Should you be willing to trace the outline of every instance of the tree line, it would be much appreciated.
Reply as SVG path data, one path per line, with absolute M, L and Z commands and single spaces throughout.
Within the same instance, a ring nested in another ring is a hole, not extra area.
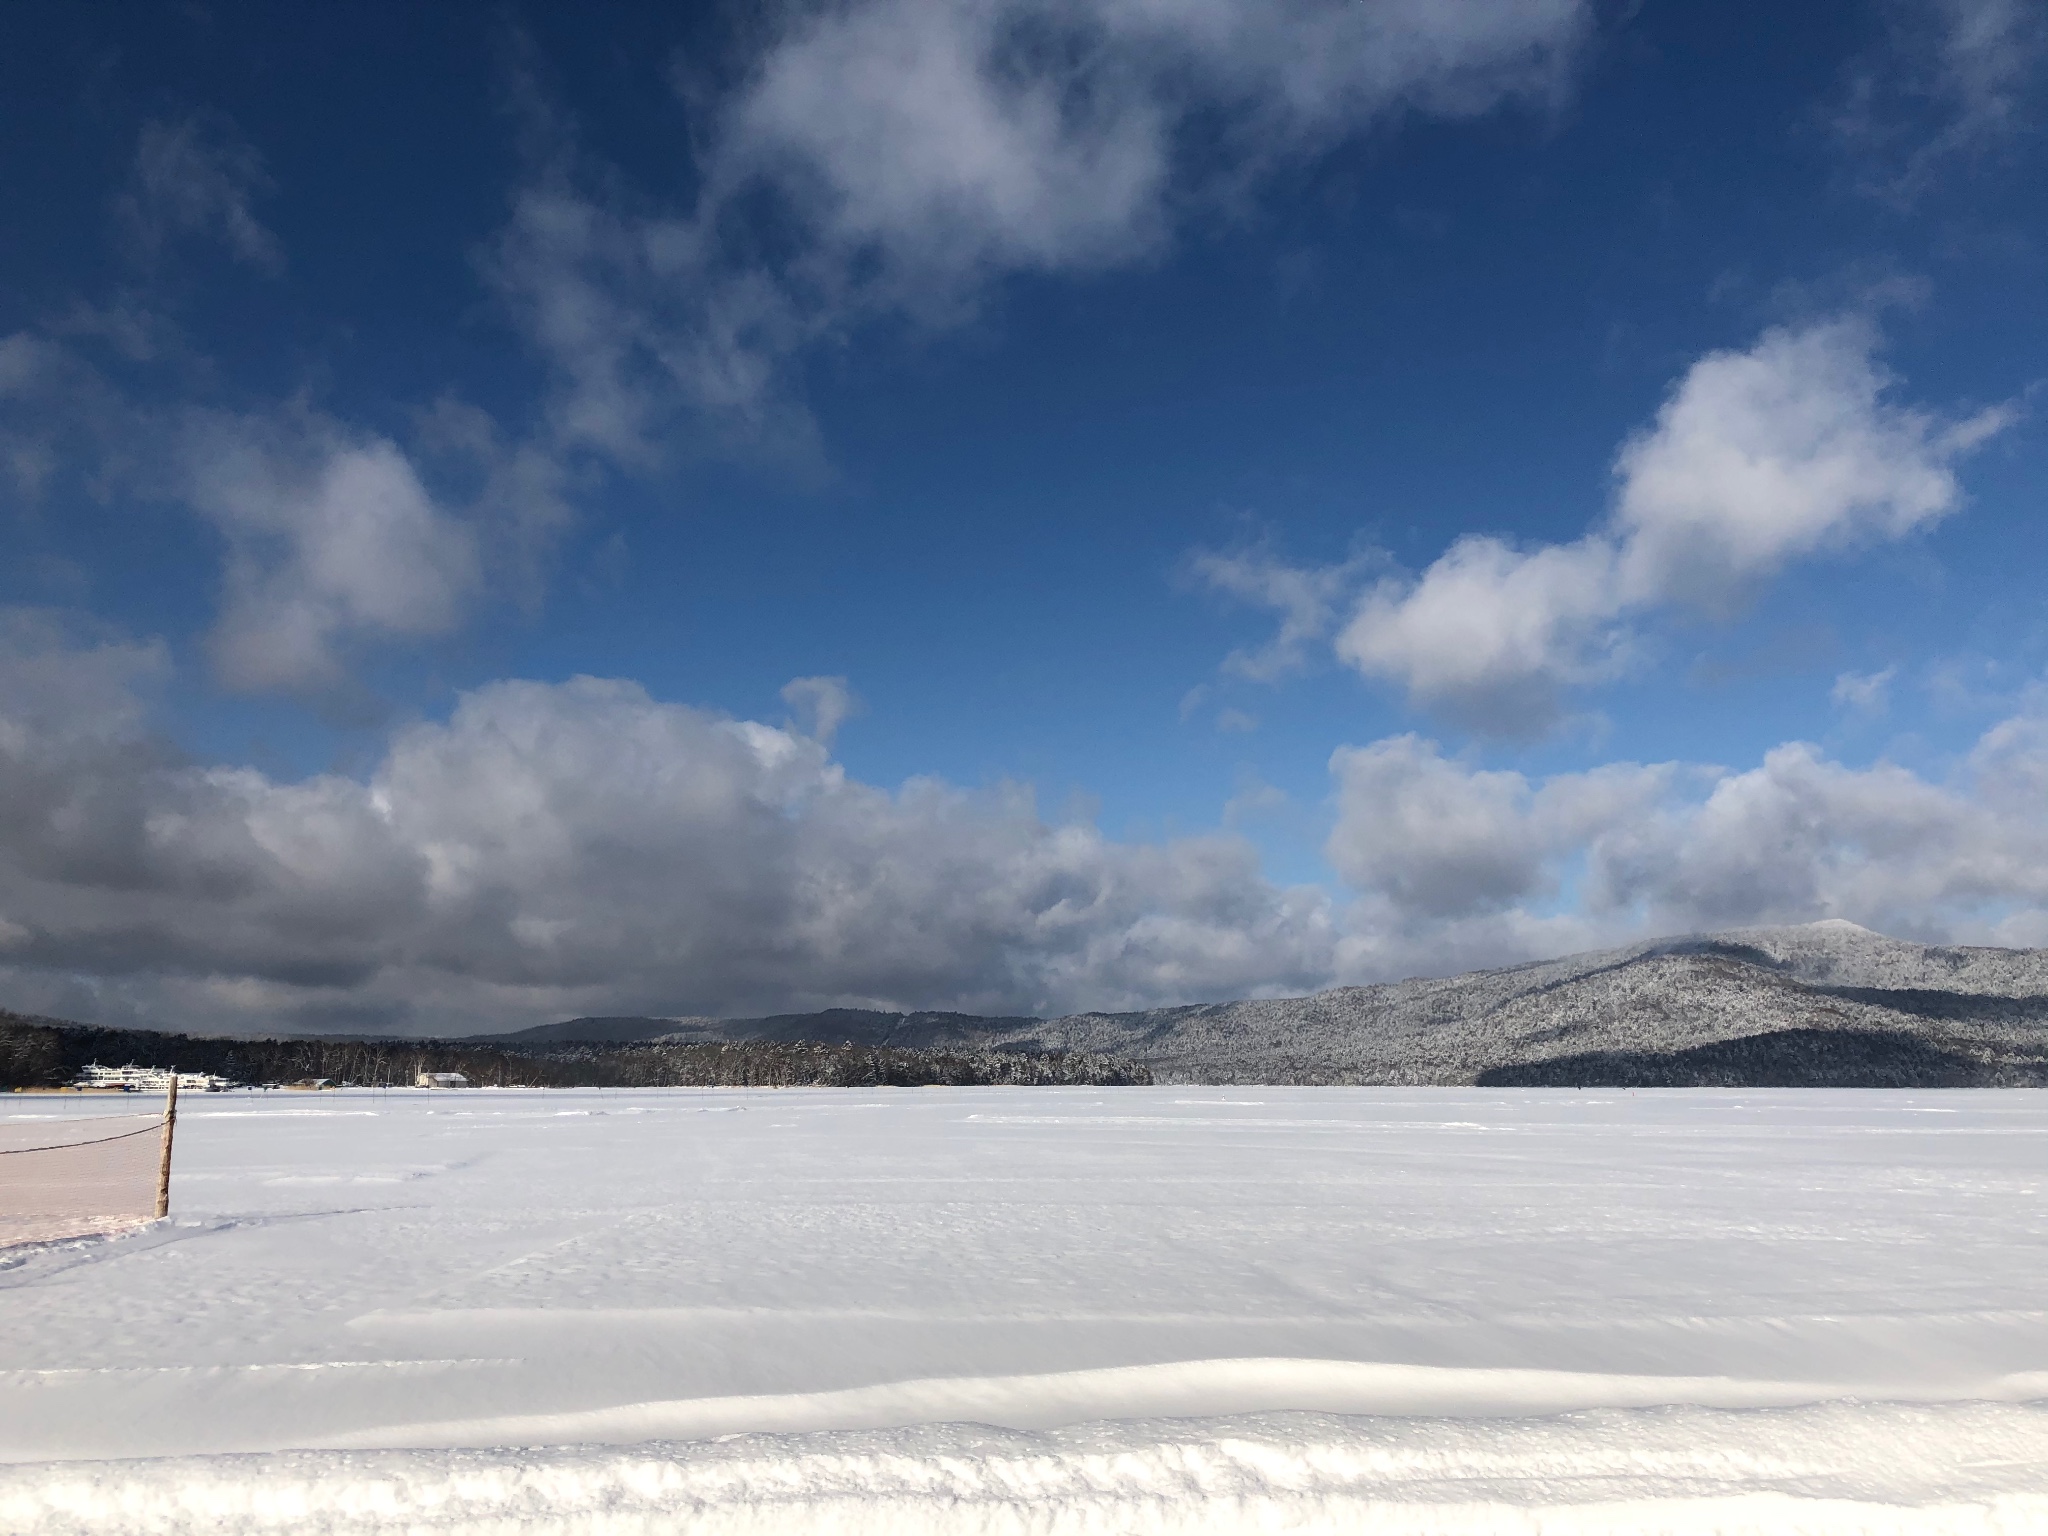
M 240 1085 L 286 1085 L 321 1081 L 348 1086 L 410 1086 L 419 1072 L 458 1072 L 474 1086 L 593 1087 L 737 1086 L 742 1087 L 854 1087 L 959 1085 L 1142 1085 L 1153 1081 L 1147 1068 L 1125 1058 L 1081 1052 L 1031 1052 L 978 1048 L 908 1048 L 810 1042 L 763 1041 L 584 1044 L 508 1049 L 453 1042 L 323 1038 L 220 1039 L 107 1028 L 0 1012 L 0 1088 L 60 1087 L 72 1081 L 89 1062 L 213 1073 Z

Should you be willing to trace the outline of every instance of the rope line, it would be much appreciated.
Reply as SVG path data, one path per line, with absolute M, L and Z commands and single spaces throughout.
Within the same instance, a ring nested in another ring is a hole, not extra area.
M 153 1123 L 129 1132 L 82 1142 L 53 1144 L 47 1146 L 0 1149 L 0 1156 L 80 1148 L 103 1144 L 150 1133 L 158 1129 L 162 1123 L 160 1118 L 153 1117 Z

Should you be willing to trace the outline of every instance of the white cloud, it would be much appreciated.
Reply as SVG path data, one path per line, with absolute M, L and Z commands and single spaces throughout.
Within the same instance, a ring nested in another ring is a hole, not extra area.
M 881 252 L 897 273 L 951 285 L 990 271 L 1069 268 L 1130 259 L 1168 236 L 1170 195 L 1191 173 L 1176 160 L 1180 132 L 1196 114 L 1221 113 L 1225 151 L 1239 175 L 1393 113 L 1468 118 L 1513 99 L 1548 101 L 1559 93 L 1591 14 L 1574 0 L 1449 7 L 1413 0 L 1359 7 L 1320 0 L 1208 0 L 1195 6 L 1147 0 L 1076 0 L 1050 7 L 948 0 L 867 0 L 857 5 L 807 8 L 767 52 L 757 75 L 727 113 L 717 174 L 732 182 L 766 174 L 800 202 L 826 244 Z
M 2048 784 L 2048 719 L 2026 712 L 1990 730 L 1948 779 L 1934 781 L 1887 762 L 1856 769 L 1831 761 L 1809 743 L 1785 743 L 1745 772 L 1707 765 L 1620 763 L 1539 780 L 1445 758 L 1435 744 L 1410 736 L 1339 751 L 1333 760 L 1338 814 L 1327 850 L 1332 863 L 1362 895 L 1344 964 L 1354 967 L 1424 954 L 1454 965 L 1525 958 L 1645 936 L 1837 917 L 1893 934 L 1984 942 L 2039 922 L 2048 908 L 2048 824 L 2039 813 Z
M 266 271 L 279 271 L 285 262 L 280 242 L 252 211 L 255 197 L 271 187 L 260 155 L 221 119 L 197 115 L 174 121 L 154 120 L 144 124 L 129 185 L 115 200 L 116 209 L 145 259 L 156 259 L 178 238 L 201 237 L 219 240 L 237 260 Z
M 812 11 L 767 53 L 755 78 L 727 114 L 718 175 L 735 180 L 764 176 L 791 193 L 826 246 L 879 251 L 900 280 L 934 278 L 949 288 L 984 271 L 1084 266 L 1127 259 L 1159 239 L 1160 196 L 1167 174 L 1169 111 L 1134 72 L 1032 54 L 1031 25 L 1063 33 L 1075 18 L 1049 9 L 1029 19 L 1016 7 L 931 0 L 873 0 L 869 3 Z
M 1848 671 L 1838 675 L 1831 691 L 1831 699 L 1837 706 L 1862 714 L 1877 716 L 1887 712 L 1889 705 L 1889 688 L 1899 669 L 1895 665 L 1873 673 L 1863 674 Z
M 221 679 L 238 690 L 322 691 L 344 684 L 352 657 L 365 646 L 445 635 L 461 623 L 482 588 L 487 566 L 503 594 L 532 593 L 541 557 L 568 518 L 560 462 L 526 445 L 505 445 L 484 413 L 446 403 L 430 414 L 421 434 L 469 490 L 455 506 L 430 490 L 418 460 L 387 437 L 349 425 L 303 401 L 236 411 L 153 404 L 135 387 L 114 384 L 81 343 L 26 330 L 0 339 L 0 467 L 23 498 L 59 505 L 64 494 L 106 501 L 169 502 L 190 509 L 221 535 L 224 547 L 219 610 L 207 642 Z
M 1609 822 L 1639 815 L 1661 795 L 1674 769 L 1624 764 L 1534 785 L 1517 771 L 1486 770 L 1443 755 L 1438 745 L 1410 733 L 1361 748 L 1340 748 L 1331 760 L 1339 814 L 1326 848 L 1331 863 L 1354 889 L 1386 897 L 1405 922 L 1468 917 L 1554 896 L 1559 888 L 1558 861 Z
M 183 497 L 221 530 L 229 545 L 222 611 L 209 643 L 219 673 L 230 686 L 251 690 L 332 688 L 345 678 L 343 647 L 358 639 L 418 638 L 448 633 L 458 622 L 480 575 L 475 530 L 436 506 L 406 455 L 387 439 L 351 431 L 329 417 L 298 406 L 268 417 L 194 413 L 182 429 Z
M 1945 517 L 1963 502 L 1952 464 L 2013 419 L 2007 407 L 1952 421 L 1889 400 L 1893 379 L 1874 359 L 1878 338 L 1868 322 L 1855 318 L 1770 330 L 1748 351 L 1711 353 L 1693 365 L 1648 429 L 1632 438 L 1617 456 L 1618 499 L 1612 530 L 1620 552 L 1618 597 L 1632 605 L 1676 599 L 1714 607 L 1797 557 L 1863 540 L 1896 539 Z
M 815 738 L 652 700 L 634 684 L 582 678 L 561 685 L 503 682 L 464 695 L 450 721 L 402 730 L 365 781 L 325 775 L 283 784 L 252 770 L 185 766 L 151 745 L 134 705 L 104 686 L 134 655 L 62 649 L 46 634 L 20 632 L 0 675 L 0 918 L 27 930 L 1 970 L 13 1005 L 241 1027 L 322 1023 L 474 1030 L 589 1012 L 741 1011 L 854 1002 L 1031 1011 L 1221 996 L 1269 986 L 1309 987 L 1329 977 L 1335 934 L 1326 896 L 1267 884 L 1248 843 L 1223 833 L 1153 845 L 1116 844 L 1087 824 L 1048 825 L 1018 786 L 973 793 L 924 779 L 890 792 L 850 780 Z M 77 697 L 100 705 L 103 729 L 64 737 L 15 698 L 62 693 L 61 676 L 102 679 Z
M 878 316 L 945 324 L 971 312 L 987 283 L 1010 273 L 1085 270 L 1144 259 L 1161 249 L 1192 204 L 1226 202 L 1271 166 L 1373 122 L 1411 113 L 1466 118 L 1515 99 L 1546 104 L 1559 94 L 1591 14 L 1579 0 L 1448 7 L 1411 0 L 1366 7 L 1321 0 L 1163 5 L 1150 0 L 1073 0 L 1041 7 L 1010 0 L 859 0 L 789 8 L 736 89 L 706 115 L 692 207 L 652 212 L 615 189 L 586 191 L 564 143 L 544 162 L 485 265 L 558 380 L 553 420 L 562 440 L 635 465 L 652 459 L 679 430 L 720 430 L 789 451 L 809 450 L 808 419 L 785 398 L 794 357 L 817 340 Z M 1208 137 L 1199 173 L 1182 142 L 1194 125 Z
M 1387 579 L 1366 594 L 1336 640 L 1337 655 L 1362 673 L 1400 682 L 1415 701 L 1497 734 L 1519 735 L 1539 730 L 1556 718 L 1560 688 L 1612 676 L 1628 659 L 1628 637 L 1612 624 L 1619 612 L 1615 579 L 1616 551 L 1602 536 L 1525 552 L 1487 535 L 1462 537 L 1417 580 Z
M 1415 701 L 1494 734 L 1528 734 L 1554 721 L 1563 689 L 1611 676 L 1627 664 L 1635 641 L 1631 620 L 1670 603 L 1723 612 L 1793 559 L 1922 530 L 1963 504 L 1954 463 L 2013 419 L 2007 407 L 1950 420 L 1891 400 L 1892 379 L 1875 361 L 1876 332 L 1852 317 L 1768 331 L 1749 350 L 1711 352 L 1690 367 L 1648 428 L 1628 439 L 1616 458 L 1617 498 L 1611 519 L 1575 542 L 1523 550 L 1492 537 L 1468 535 L 1414 580 L 1385 580 L 1366 594 L 1336 640 L 1337 654 L 1362 672 L 1403 685 Z
M 1601 869 L 1607 899 L 1686 917 L 1691 927 L 1742 921 L 1844 917 L 1884 931 L 1954 932 L 2014 904 L 2035 907 L 2048 900 L 2048 832 L 2039 815 L 2045 737 L 2038 721 L 2014 720 L 1987 734 L 1953 784 L 1934 784 L 1892 764 L 1857 770 L 1828 761 L 1813 747 L 1795 742 L 1771 751 L 1757 769 L 1720 778 L 1707 798 L 1607 851 Z

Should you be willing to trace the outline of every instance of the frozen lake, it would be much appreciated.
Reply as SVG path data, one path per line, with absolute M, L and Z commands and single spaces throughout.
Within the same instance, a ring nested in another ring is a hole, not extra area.
M 118 1241 L 22 1251 L 0 1263 L 0 1525 L 35 1530 L 1425 1530 L 1501 1530 L 1509 1512 L 1548 1511 L 1554 1529 L 1674 1530 L 1827 1529 L 2048 1531 L 2048 1095 L 2031 1092 L 1883 1093 L 1164 1088 L 230 1094 L 183 1105 L 171 1223 Z M 0 1100 L 0 1120 L 87 1112 L 100 1101 Z

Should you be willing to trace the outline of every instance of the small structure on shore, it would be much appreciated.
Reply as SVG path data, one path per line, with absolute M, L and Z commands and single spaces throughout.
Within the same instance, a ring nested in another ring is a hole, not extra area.
M 465 1088 L 469 1086 L 468 1078 L 460 1072 L 441 1072 L 421 1071 L 416 1074 L 415 1086 L 423 1088 Z
M 173 1078 L 181 1091 L 211 1092 L 225 1090 L 233 1085 L 228 1079 L 214 1074 L 194 1072 L 174 1072 L 170 1069 L 127 1065 L 113 1068 L 93 1063 L 82 1068 L 70 1086 L 82 1090 L 163 1093 Z

